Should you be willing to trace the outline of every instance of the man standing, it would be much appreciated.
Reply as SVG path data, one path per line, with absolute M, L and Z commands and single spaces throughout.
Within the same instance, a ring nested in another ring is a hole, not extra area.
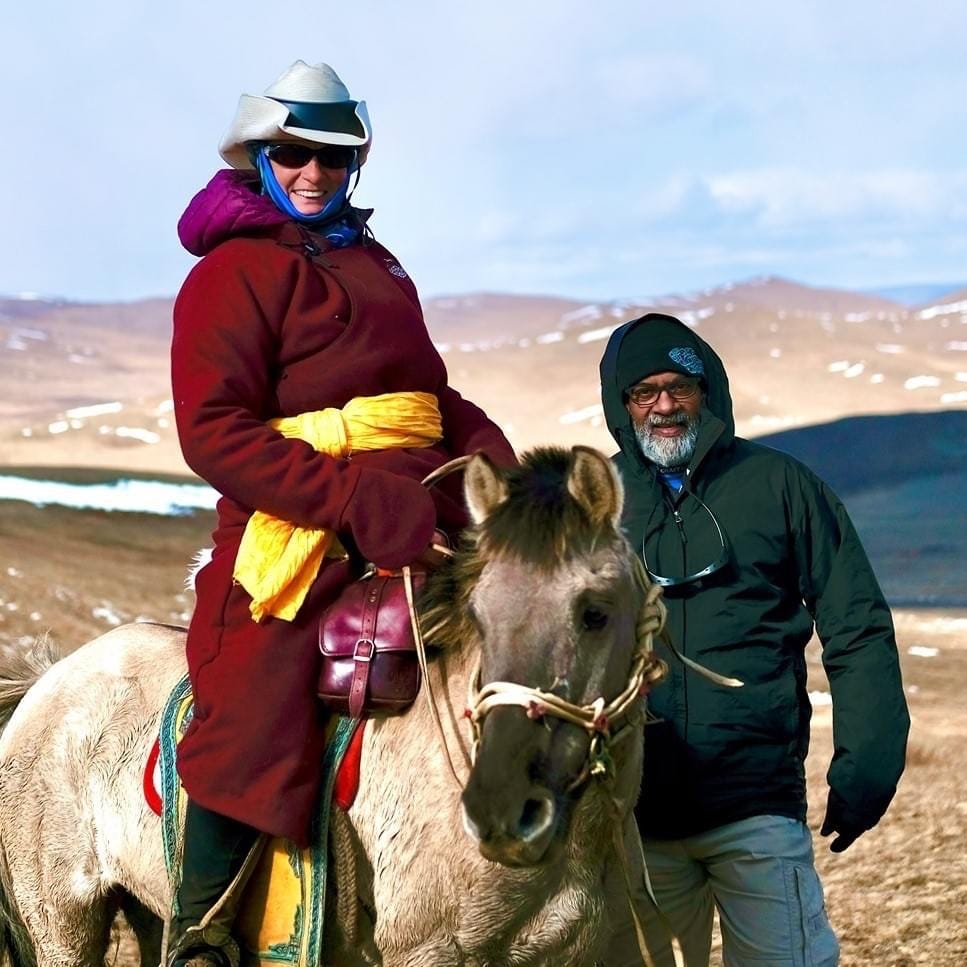
M 832 965 L 838 961 L 838 945 L 825 913 L 806 817 L 804 762 L 808 746 L 810 713 L 803 651 L 816 625 L 833 699 L 834 755 L 828 772 L 829 794 L 822 835 L 834 835 L 830 849 L 839 853 L 882 818 L 902 772 L 909 725 L 891 617 L 859 539 L 840 501 L 822 481 L 790 456 L 735 436 L 729 384 L 722 362 L 710 346 L 676 318 L 651 313 L 614 331 L 600 366 L 606 421 L 621 450 L 614 458 L 626 486 L 624 529 L 653 580 L 664 586 L 670 637 L 680 652 L 723 675 L 741 679 L 741 689 L 713 684 L 666 654 L 671 674 L 649 697 L 650 710 L 659 721 L 646 727 L 644 781 L 635 813 L 657 910 L 647 894 L 641 869 L 632 878 L 651 954 L 659 965 L 673 964 L 671 939 L 677 939 L 688 967 L 709 963 L 713 907 L 719 909 L 725 965 Z M 640 962 L 630 922 L 616 932 L 606 963 L 617 967 Z M 617 920 L 627 911 L 623 878 L 609 901 Z M 631 861 L 640 859 L 635 836 L 628 835 Z

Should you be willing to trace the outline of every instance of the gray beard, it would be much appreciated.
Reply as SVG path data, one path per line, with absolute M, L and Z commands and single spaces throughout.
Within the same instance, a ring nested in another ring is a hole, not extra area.
M 675 417 L 665 417 L 649 416 L 643 422 L 634 422 L 634 428 L 639 447 L 644 457 L 651 462 L 663 468 L 682 466 L 687 465 L 693 456 L 697 441 L 699 426 L 699 418 L 690 419 L 682 413 Z M 678 424 L 686 426 L 685 432 L 677 438 L 666 438 L 654 436 L 652 426 Z

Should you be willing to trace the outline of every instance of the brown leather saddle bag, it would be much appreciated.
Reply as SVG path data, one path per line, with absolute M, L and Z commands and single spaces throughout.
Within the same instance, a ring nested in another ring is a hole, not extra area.
M 426 567 L 418 565 L 398 571 L 386 572 L 372 568 L 364 577 L 348 586 L 323 614 L 319 623 L 318 638 L 322 659 L 317 691 L 319 697 L 330 709 L 358 718 L 370 711 L 389 713 L 404 711 L 416 698 L 421 685 L 420 663 L 425 661 L 425 650 L 418 656 L 417 635 L 423 648 L 415 604 L 427 581 Z M 465 456 L 449 461 L 422 480 L 425 486 L 432 487 L 442 478 L 464 467 L 472 458 Z M 433 549 L 445 555 L 452 555 L 445 535 L 438 531 L 434 536 Z
M 319 624 L 319 646 L 323 656 L 317 694 L 328 707 L 338 712 L 356 717 L 373 710 L 387 713 L 400 712 L 409 706 L 419 694 L 420 674 L 410 606 L 403 572 L 374 572 L 349 585 L 323 615 Z M 426 570 L 410 570 L 413 594 L 418 596 L 426 581 Z

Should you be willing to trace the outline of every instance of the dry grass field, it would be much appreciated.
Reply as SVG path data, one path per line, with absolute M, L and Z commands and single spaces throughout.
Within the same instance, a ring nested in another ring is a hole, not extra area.
M 967 824 L 967 611 L 897 611 L 898 638 L 913 722 L 907 771 L 893 806 L 884 821 L 843 854 L 833 855 L 817 836 L 818 863 L 825 883 L 828 910 L 841 939 L 844 965 L 900 967 L 967 964 L 967 858 L 963 847 Z M 213 519 L 207 513 L 177 518 L 75 511 L 0 501 L 0 645 L 48 632 L 65 651 L 121 622 L 143 617 L 166 621 L 184 621 L 192 601 L 181 588 L 186 560 L 205 539 Z M 816 707 L 813 722 L 813 744 L 809 762 L 811 827 L 818 830 L 824 806 L 824 774 L 831 752 L 831 717 L 828 707 Z M 122 929 L 109 962 L 129 967 L 137 963 Z M 825 684 L 816 648 L 811 648 L 813 689 L 822 690 Z

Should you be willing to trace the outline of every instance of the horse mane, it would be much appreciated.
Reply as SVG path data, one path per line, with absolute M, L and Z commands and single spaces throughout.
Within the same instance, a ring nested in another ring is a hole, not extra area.
M 522 455 L 520 466 L 502 471 L 508 495 L 482 523 L 465 531 L 452 558 L 430 576 L 420 602 L 421 623 L 428 643 L 444 647 L 477 635 L 469 609 L 469 597 L 487 561 L 504 556 L 521 561 L 541 572 L 549 574 L 569 560 L 590 553 L 603 539 L 614 538 L 616 531 L 609 525 L 593 521 L 568 490 L 568 480 L 574 460 L 571 450 L 560 447 L 538 447 Z

